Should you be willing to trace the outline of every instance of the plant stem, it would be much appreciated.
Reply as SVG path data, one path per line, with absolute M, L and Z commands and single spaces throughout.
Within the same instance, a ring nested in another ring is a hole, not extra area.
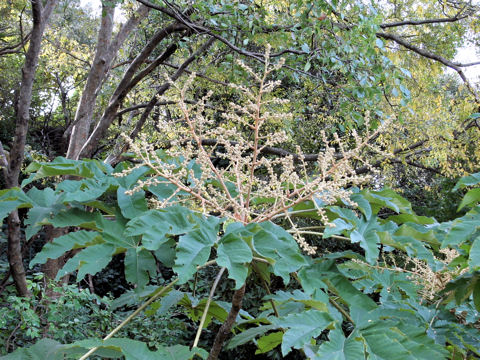
M 117 333 L 120 329 L 126 325 L 136 316 L 155 300 L 168 290 L 176 283 L 180 280 L 177 278 L 169 284 L 161 289 L 158 290 L 158 292 L 154 293 L 151 298 L 142 305 L 134 312 L 130 315 L 119 325 L 113 330 L 105 337 L 104 336 L 103 341 L 107 340 Z M 85 360 L 89 356 L 99 349 L 99 346 L 98 346 L 91 349 L 78 360 Z M 215 264 L 216 262 L 215 260 L 211 260 L 202 265 L 197 266 L 197 270 Z
M 225 340 L 229 334 L 234 324 L 242 305 L 242 301 L 245 294 L 245 284 L 240 289 L 236 290 L 233 296 L 232 302 L 232 306 L 226 320 L 222 325 L 216 335 L 215 340 L 208 357 L 207 360 L 217 360 Z
M 107 340 L 117 333 L 120 329 L 130 322 L 133 318 L 146 308 L 149 305 L 159 297 L 173 286 L 179 279 L 177 278 L 168 285 L 164 287 L 157 292 L 148 300 L 143 304 L 135 311 L 130 315 L 120 324 L 106 336 L 103 339 L 103 341 Z M 78 360 L 84 360 L 86 359 L 97 350 L 100 348 L 98 346 L 91 349 Z
M 215 280 L 213 284 L 203 313 L 202 316 L 196 335 L 192 348 L 194 348 L 198 346 L 198 344 L 203 327 L 204 324 L 208 313 L 209 307 L 213 297 L 214 293 L 223 274 L 226 269 L 225 267 L 222 267 L 217 275 Z
M 354 322 L 350 315 L 334 300 L 330 297 L 329 296 L 329 300 L 332 305 L 349 321 L 353 324 L 354 324 Z
M 290 229 L 286 231 L 290 233 L 306 234 L 323 236 L 324 234 L 323 232 L 309 231 L 297 230 Z M 350 238 L 338 235 L 330 235 L 329 237 L 336 239 L 345 240 L 349 240 L 350 242 Z

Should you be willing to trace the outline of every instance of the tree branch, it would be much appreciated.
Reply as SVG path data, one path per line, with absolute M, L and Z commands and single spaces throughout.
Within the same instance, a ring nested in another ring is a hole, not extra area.
M 462 79 L 465 84 L 470 92 L 474 97 L 477 104 L 480 104 L 480 99 L 477 93 L 471 85 L 460 67 L 465 66 L 460 63 L 453 62 L 441 56 L 431 52 L 429 50 L 423 49 L 406 41 L 399 36 L 394 34 L 381 32 L 377 32 L 376 36 L 387 40 L 391 40 L 404 47 L 414 52 L 423 57 L 431 59 L 436 61 L 456 71 Z
M 380 27 L 383 29 L 402 26 L 411 25 L 415 26 L 420 25 L 433 24 L 442 23 L 455 22 L 463 19 L 468 17 L 468 15 L 458 16 L 457 14 L 456 16 L 447 18 L 430 19 L 416 20 L 407 20 L 389 23 L 380 24 Z

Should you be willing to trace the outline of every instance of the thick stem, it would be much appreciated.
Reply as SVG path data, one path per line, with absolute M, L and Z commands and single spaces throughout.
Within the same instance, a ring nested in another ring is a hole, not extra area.
M 236 290 L 233 296 L 231 309 L 226 320 L 222 325 L 216 335 L 215 340 L 208 357 L 207 360 L 217 360 L 220 353 L 224 343 L 228 335 L 229 335 L 237 317 L 242 305 L 242 301 L 245 294 L 245 284 L 240 289 Z
M 33 26 L 22 72 L 22 77 L 16 109 L 16 122 L 15 137 L 11 147 L 10 156 L 8 163 L 8 169 L 2 171 L 6 176 L 6 188 L 18 187 L 20 173 L 24 158 L 24 153 L 28 128 L 28 124 L 30 119 L 30 106 L 32 98 L 32 94 L 33 84 L 40 54 L 42 38 L 48 19 L 51 14 L 57 0 L 48 0 L 43 7 L 41 0 L 31 0 L 33 20 Z M 22 259 L 21 248 L 21 241 L 20 220 L 16 209 L 9 216 L 7 220 L 8 228 L 8 256 L 11 273 L 20 296 L 28 296 L 29 292 L 26 285 L 26 277 Z M 4 166 L 6 161 L 2 161 Z M 5 159 L 5 155 L 1 157 Z
M 19 296 L 31 296 L 27 286 L 25 268 L 24 269 L 21 248 L 21 240 L 20 221 L 17 210 L 15 210 L 8 216 L 8 258 L 11 274 L 13 279 Z

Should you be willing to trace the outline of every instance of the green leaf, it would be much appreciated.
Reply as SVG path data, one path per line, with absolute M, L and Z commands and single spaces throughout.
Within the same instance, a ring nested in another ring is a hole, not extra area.
M 0 222 L 14 210 L 18 208 L 28 208 L 34 206 L 33 202 L 21 189 L 16 187 L 15 188 L 0 190 Z
M 225 349 L 229 350 L 253 340 L 258 336 L 263 334 L 277 327 L 273 325 L 266 325 L 264 326 L 254 327 L 243 331 L 232 338 L 227 345 Z
M 394 360 L 420 360 L 445 359 L 449 353 L 440 345 L 435 344 L 433 340 L 427 335 L 425 330 L 421 327 L 413 326 L 387 320 L 388 321 L 374 321 L 369 325 L 361 329 L 360 333 L 363 339 L 369 353 L 377 359 Z
M 369 232 L 367 235 L 363 234 L 357 230 L 353 230 L 350 235 L 350 238 L 353 243 L 359 243 L 361 247 L 365 250 L 365 256 L 368 263 L 372 264 L 376 263 L 379 253 L 379 249 L 378 245 L 380 242 L 377 232 Z
M 164 243 L 168 241 L 166 234 L 177 235 L 184 234 L 192 230 L 200 218 L 190 210 L 180 206 L 173 206 L 168 208 L 160 210 L 152 210 L 130 220 L 127 224 L 125 235 L 130 236 L 135 236 L 142 235 L 142 245 L 149 250 L 156 250 Z
M 459 245 L 467 241 L 480 225 L 480 213 L 475 214 L 473 213 L 469 213 L 464 216 L 456 219 L 452 221 L 448 229 L 447 228 L 447 233 L 441 245 L 442 249 L 448 246 Z
M 328 359 L 329 360 L 365 360 L 365 355 L 364 346 L 362 342 L 355 339 L 354 337 L 350 336 L 346 339 L 341 329 L 336 329 L 329 332 L 329 340 L 321 344 L 314 356 L 313 359 L 318 360 Z
M 104 172 L 111 172 L 111 167 L 96 160 L 73 160 L 62 157 L 57 157 L 52 161 L 43 163 L 33 162 L 27 167 L 26 172 L 36 172 L 27 179 L 23 181 L 21 186 L 23 187 L 35 180 L 47 177 L 69 175 L 90 178 L 104 175 Z
M 275 332 L 262 337 L 258 339 L 257 344 L 258 350 L 256 350 L 255 355 L 265 353 L 273 349 L 282 343 L 282 340 L 284 333 L 281 331 L 277 332 Z
M 152 304 L 148 310 L 145 311 L 146 315 L 152 315 L 156 313 L 159 315 L 165 315 L 171 307 L 176 305 L 184 298 L 185 294 L 182 292 L 174 289 L 168 292 L 168 294 L 164 296 L 161 300 L 156 302 Z
M 476 188 L 469 191 L 467 193 L 463 198 L 459 206 L 458 207 L 457 211 L 459 211 L 465 207 L 473 203 L 477 203 L 480 202 L 480 188 Z
M 474 288 L 472 293 L 473 297 L 474 304 L 477 311 L 480 311 L 480 281 L 477 281 Z
M 99 349 L 110 349 L 119 352 L 125 356 L 125 360 L 184 360 L 191 359 L 196 355 L 200 356 L 200 358 L 205 359 L 208 355 L 205 350 L 197 348 L 191 349 L 187 346 L 181 345 L 176 345 L 168 347 L 156 345 L 159 349 L 156 351 L 149 350 L 147 344 L 139 341 L 125 338 L 112 338 L 104 341 L 99 339 L 85 340 L 79 341 L 67 346 L 72 347 L 78 346 L 88 348 L 99 347 Z M 98 349 L 95 353 L 97 354 Z
M 435 223 L 435 219 L 429 217 L 416 215 L 414 214 L 400 214 L 398 215 L 393 215 L 387 218 L 387 220 L 389 220 L 393 221 L 398 224 L 401 224 L 410 222 L 418 224 L 425 225 L 433 224 Z
M 43 190 L 39 190 L 33 187 L 27 194 L 30 199 L 32 199 L 33 206 L 28 213 L 28 217 L 25 221 L 26 226 L 26 238 L 29 239 L 41 229 L 42 224 L 48 223 L 52 217 L 66 207 L 62 203 L 62 196 L 54 193 L 54 191 L 50 188 L 46 188 Z
M 413 213 L 413 211 L 410 202 L 409 202 L 394 191 L 388 188 L 386 188 L 380 191 L 363 190 L 358 194 L 362 194 L 369 202 L 372 208 L 373 214 L 377 214 L 380 209 L 385 207 L 390 209 L 398 213 Z
M 217 251 L 217 264 L 222 267 L 226 267 L 230 278 L 236 281 L 235 289 L 239 289 L 244 284 L 248 274 L 248 265 L 252 260 L 252 252 L 250 248 L 239 234 L 230 232 L 221 239 Z
M 337 218 L 331 222 L 334 226 L 330 226 L 328 225 L 326 226 L 323 234 L 323 238 L 325 239 L 331 237 L 332 235 L 336 235 L 341 234 L 346 230 L 350 230 L 354 227 L 351 223 L 347 222 L 341 218 Z
M 196 267 L 203 264 L 209 259 L 211 248 L 214 244 L 216 240 L 218 231 L 218 221 L 209 221 L 205 220 L 199 221 L 199 228 L 195 229 L 180 237 L 176 250 L 176 258 L 173 270 L 178 274 L 180 283 L 184 283 L 189 280 L 196 271 Z
M 270 222 L 265 222 L 258 225 L 254 224 L 250 228 L 255 232 L 252 241 L 252 249 L 258 254 L 269 259 L 273 262 L 273 266 L 274 274 L 281 277 L 286 285 L 289 281 L 290 277 L 290 273 L 294 272 L 307 263 L 300 251 L 298 245 L 291 235 L 282 228 Z
M 119 187 L 117 190 L 117 200 L 123 216 L 128 219 L 132 219 L 142 214 L 148 210 L 146 201 L 145 197 L 145 193 L 143 190 L 137 191 L 130 195 L 124 193 L 128 190 L 123 187 Z
M 195 298 L 185 294 L 184 298 L 177 303 L 187 309 L 186 314 L 194 321 L 198 321 L 202 316 L 204 312 L 206 307 L 207 299 L 203 299 L 199 301 Z M 214 318 L 221 322 L 223 322 L 227 319 L 228 313 L 226 309 L 216 302 L 212 301 L 209 306 L 205 322 L 203 327 L 208 327 L 212 320 Z
M 440 294 L 445 294 L 449 295 L 447 300 L 451 300 L 454 298 L 457 305 L 462 303 L 469 299 L 477 285 L 480 281 L 480 271 L 477 270 L 472 273 L 468 272 L 461 275 L 449 282 L 441 292 Z
M 478 172 L 462 178 L 460 179 L 452 190 L 452 191 L 456 191 L 459 189 L 464 188 L 468 186 L 471 186 L 476 185 L 480 183 L 480 172 Z
M 101 178 L 74 180 L 66 180 L 58 184 L 56 188 L 56 193 L 64 193 L 65 195 L 63 199 L 64 202 L 70 202 L 77 201 L 83 203 L 93 201 L 103 195 L 112 185 L 116 184 L 116 179 L 108 176 L 102 176 Z
M 155 256 L 157 260 L 161 262 L 164 266 L 171 268 L 174 266 L 175 260 L 175 255 L 176 257 L 175 250 L 176 242 L 174 239 L 170 238 L 168 241 L 159 246 L 158 249 L 154 251 Z
M 354 308 L 364 312 L 366 311 L 370 311 L 377 308 L 377 304 L 369 297 L 354 287 L 350 281 L 346 277 L 342 275 L 332 273 L 334 274 L 326 274 L 326 278 L 328 279 L 327 286 L 328 284 L 330 290 L 339 295 L 340 299 L 348 305 L 352 309 Z
M 372 213 L 372 209 L 368 200 L 360 193 L 356 193 L 358 194 L 353 194 L 349 197 L 358 205 L 358 209 L 362 212 L 366 219 L 367 220 L 371 219 Z
M 477 236 L 474 240 L 470 249 L 468 262 L 471 269 L 474 270 L 479 267 L 480 267 L 480 236 Z
M 73 249 L 77 249 L 96 244 L 99 244 L 103 242 L 101 235 L 95 231 L 89 232 L 91 231 L 79 230 L 81 231 L 72 232 L 56 238 L 51 242 L 45 244 L 40 252 L 34 257 L 30 263 L 30 267 L 31 267 L 37 264 L 43 264 L 49 259 L 56 259 L 68 251 Z
M 149 273 L 152 278 L 156 273 L 156 265 L 155 260 L 152 254 L 148 251 L 144 249 L 139 250 L 135 248 L 131 248 L 127 250 L 125 257 L 125 272 L 126 280 L 131 283 L 136 285 L 139 288 L 143 288 L 147 284 L 149 280 Z
M 89 212 L 76 208 L 72 208 L 67 210 L 62 211 L 57 214 L 51 219 L 47 222 L 52 225 L 59 228 L 63 227 L 76 226 L 86 229 L 96 230 L 100 230 L 100 226 L 102 215 L 98 212 Z
M 290 352 L 292 348 L 301 349 L 306 344 L 310 342 L 312 338 L 318 337 L 323 330 L 333 325 L 334 321 L 329 314 L 315 310 L 309 310 L 301 313 L 289 315 L 283 318 L 273 318 L 272 323 L 277 326 L 288 329 L 287 330 L 284 335 L 281 347 L 282 353 L 284 356 Z
M 58 273 L 56 279 L 59 279 L 65 275 L 78 269 L 77 281 L 81 281 L 86 274 L 94 275 L 101 270 L 106 267 L 111 260 L 113 253 L 114 255 L 115 248 L 109 244 L 106 243 L 88 247 L 80 252 L 70 259 L 67 262 L 64 266 Z
M 23 360 L 27 359 L 32 360 L 43 360 L 47 359 L 52 360 L 63 360 L 65 354 L 62 350 L 64 346 L 58 342 L 49 338 L 45 338 L 40 340 L 33 345 L 29 347 L 23 348 L 19 348 L 15 351 L 11 353 L 4 356 L 0 357 L 1 360 Z

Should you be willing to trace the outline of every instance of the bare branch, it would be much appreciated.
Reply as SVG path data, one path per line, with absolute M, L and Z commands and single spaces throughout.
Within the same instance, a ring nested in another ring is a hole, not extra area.
M 390 23 L 379 24 L 382 29 L 410 25 L 416 26 L 419 25 L 433 24 L 442 23 L 455 22 L 463 19 L 468 17 L 468 15 L 464 15 L 462 16 L 458 16 L 446 18 L 431 19 L 415 20 L 407 20 Z

